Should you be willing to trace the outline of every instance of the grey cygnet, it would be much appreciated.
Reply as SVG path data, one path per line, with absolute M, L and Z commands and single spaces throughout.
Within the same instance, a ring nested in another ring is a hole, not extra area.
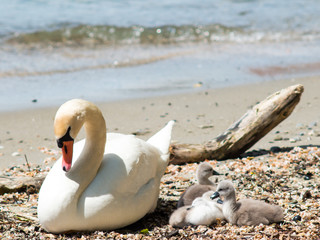
M 202 162 L 198 167 L 197 170 L 196 175 L 198 183 L 189 187 L 186 190 L 181 196 L 177 204 L 177 208 L 178 208 L 191 205 L 194 200 L 198 197 L 200 197 L 206 192 L 211 191 L 215 191 L 216 189 L 216 184 L 209 180 L 209 176 L 210 177 L 214 175 L 221 175 L 215 171 L 210 164 L 206 162 Z
M 267 225 L 273 223 L 282 222 L 284 218 L 283 212 L 280 207 L 275 205 L 271 205 L 261 201 L 249 199 L 243 199 L 236 202 L 236 193 L 232 182 L 224 180 L 220 182 L 215 193 L 211 197 L 211 199 L 215 199 L 219 197 L 224 197 L 223 202 L 222 208 L 224 216 L 228 222 L 239 226 L 246 225 L 256 225 L 263 224 Z

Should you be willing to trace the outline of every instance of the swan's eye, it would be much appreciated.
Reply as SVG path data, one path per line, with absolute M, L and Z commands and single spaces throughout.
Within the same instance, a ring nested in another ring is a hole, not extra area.
M 58 138 L 57 143 L 58 147 L 61 148 L 63 147 L 63 142 L 59 139 Z
M 62 137 L 58 139 L 57 140 L 57 144 L 59 148 L 62 148 L 64 144 L 62 143 L 66 141 L 71 141 L 75 140 L 70 136 L 70 133 L 71 127 L 69 127 L 65 135 Z M 67 151 L 67 149 L 64 150 Z

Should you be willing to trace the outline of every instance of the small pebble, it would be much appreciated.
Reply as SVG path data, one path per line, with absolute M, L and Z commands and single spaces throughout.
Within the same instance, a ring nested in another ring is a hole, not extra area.
M 199 82 L 193 85 L 194 88 L 202 87 L 203 83 L 201 82 Z
M 300 215 L 296 215 L 295 217 L 294 215 L 293 221 L 301 221 L 301 216 Z
M 151 132 L 146 128 L 147 129 L 139 129 L 131 134 L 134 134 L 132 135 L 140 136 L 145 135 Z
M 296 126 L 296 128 L 300 128 L 300 129 L 304 128 L 304 125 L 302 123 L 298 123 Z
M 316 131 L 312 130 L 308 132 L 309 137 L 310 136 L 314 136 L 315 134 L 315 132 Z
M 320 133 L 318 131 L 312 130 L 308 132 L 309 137 L 310 136 L 314 136 L 319 137 L 320 135 Z
M 214 126 L 212 125 L 200 125 L 199 128 L 202 129 L 214 128 Z
M 167 234 L 166 238 L 171 238 L 171 237 L 179 235 L 179 231 L 180 230 L 176 229 L 172 231 Z
M 308 199 L 312 198 L 312 195 L 310 191 L 308 190 L 302 194 L 302 198 L 305 202 L 306 199 Z
M 291 138 L 289 139 L 291 143 L 295 143 L 296 142 L 301 141 L 301 139 L 298 135 L 297 137 Z
M 316 127 L 317 126 L 317 122 L 315 121 L 313 122 L 312 122 L 307 126 L 310 128 Z
M 18 152 L 14 152 L 10 155 L 15 156 L 20 156 L 20 153 Z
M 283 137 L 278 135 L 279 136 L 277 136 L 272 140 L 276 141 L 280 141 L 283 140 Z
M 313 174 L 309 172 L 305 175 L 304 179 L 306 180 L 310 180 L 312 178 Z

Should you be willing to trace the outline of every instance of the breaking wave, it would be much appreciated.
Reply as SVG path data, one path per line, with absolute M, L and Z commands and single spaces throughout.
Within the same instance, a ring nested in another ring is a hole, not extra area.
M 107 26 L 100 26 L 82 25 L 74 27 L 65 27 L 50 31 L 39 31 L 28 33 L 22 33 L 11 36 L 5 40 L 6 43 L 15 44 L 25 44 L 29 45 L 36 44 L 49 44 L 72 45 L 105 45 L 138 44 L 170 44 L 196 42 L 247 42 L 270 41 L 301 40 L 309 40 L 319 39 L 319 32 L 295 32 L 291 31 L 287 32 L 263 32 L 251 31 L 243 27 L 229 27 L 217 24 L 211 24 L 213 25 L 197 26 L 190 25 L 178 26 L 171 25 L 158 27 L 151 27 L 133 26 L 129 27 Z

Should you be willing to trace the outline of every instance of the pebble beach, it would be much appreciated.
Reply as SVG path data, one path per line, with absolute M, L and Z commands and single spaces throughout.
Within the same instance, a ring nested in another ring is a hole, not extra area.
M 316 147 L 301 148 L 296 146 L 290 151 L 256 157 L 249 157 L 218 162 L 213 160 L 207 161 L 222 175 L 212 180 L 217 181 L 224 179 L 232 180 L 238 192 L 238 198 L 252 198 L 261 200 L 271 204 L 277 204 L 283 208 L 285 217 L 284 222 L 279 224 L 237 227 L 223 221 L 219 221 L 215 224 L 208 226 L 189 226 L 179 229 L 168 225 L 170 214 L 175 210 L 177 201 L 184 190 L 190 185 L 195 183 L 195 172 L 198 164 L 191 164 L 180 166 L 170 165 L 162 179 L 160 187 L 160 194 L 157 208 L 154 213 L 149 214 L 137 222 L 122 229 L 111 231 L 77 232 L 62 234 L 54 234 L 48 233 L 41 228 L 36 217 L 37 193 L 31 189 L 25 192 L 4 194 L 0 196 L 1 218 L 0 236 L 5 239 L 31 238 L 40 239 L 156 239 L 317 239 L 319 235 L 319 204 L 320 192 L 317 184 L 320 180 L 319 171 L 320 149 Z M 30 169 L 22 166 L 14 169 L 9 169 L 5 172 L 11 176 L 28 175 L 35 177 L 46 173 L 38 168 Z

